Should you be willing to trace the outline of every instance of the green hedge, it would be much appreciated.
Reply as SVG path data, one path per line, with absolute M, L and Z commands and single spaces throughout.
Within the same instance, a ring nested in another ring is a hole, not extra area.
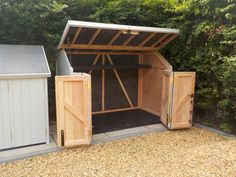
M 172 65 L 176 71 L 197 71 L 194 120 L 212 126 L 222 129 L 228 132 L 236 131 L 236 55 L 235 51 L 236 31 L 236 0 L 127 0 L 72 0 L 68 1 L 58 0 L 0 0 L 0 43 L 5 44 L 33 44 L 44 45 L 49 61 L 51 70 L 54 75 L 55 69 L 56 47 L 59 41 L 67 20 L 70 19 L 127 24 L 176 28 L 180 28 L 180 33 L 179 37 L 161 51 Z M 55 120 L 54 85 L 54 80 L 52 76 L 49 83 L 49 95 L 51 120 Z

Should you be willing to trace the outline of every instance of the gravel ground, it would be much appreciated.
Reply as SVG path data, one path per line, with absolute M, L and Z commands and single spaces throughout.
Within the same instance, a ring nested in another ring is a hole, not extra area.
M 0 165 L 0 177 L 29 176 L 46 176 L 91 177 L 95 176 L 104 177 L 142 177 L 151 176 L 155 177 L 160 176 L 167 177 L 181 177 L 188 176 L 190 177 L 199 176 L 203 177 L 208 176 L 219 176 L 236 177 L 236 139 L 217 135 L 204 129 L 198 128 L 193 128 L 189 130 L 179 131 L 168 131 L 160 133 L 154 133 L 142 136 L 101 144 L 78 148 L 68 149 L 62 151 L 10 163 Z

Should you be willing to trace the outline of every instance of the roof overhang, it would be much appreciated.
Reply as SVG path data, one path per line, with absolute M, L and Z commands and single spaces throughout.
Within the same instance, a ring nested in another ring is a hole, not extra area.
M 162 28 L 152 27 L 136 26 L 124 25 L 112 24 L 89 22 L 69 20 L 67 23 L 58 47 L 58 49 L 64 49 L 84 51 L 85 50 L 91 50 L 95 51 L 97 50 L 101 51 L 108 50 L 117 50 L 140 51 L 155 51 L 160 49 L 166 45 L 171 41 L 178 35 L 179 31 L 178 29 Z

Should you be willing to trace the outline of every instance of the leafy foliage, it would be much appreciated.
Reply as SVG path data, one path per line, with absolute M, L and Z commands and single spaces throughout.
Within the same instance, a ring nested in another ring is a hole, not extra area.
M 129 0 L 56 0 L 0 0 L 0 43 L 13 44 L 37 44 L 45 46 L 51 69 L 54 73 L 55 68 L 56 46 L 58 43 L 65 25 L 68 19 L 127 24 L 176 28 L 180 29 L 180 36 L 167 46 L 161 51 L 172 65 L 176 71 L 180 70 L 187 71 L 192 70 L 197 72 L 195 103 L 195 120 L 231 131 L 236 131 L 236 55 L 235 51 L 236 31 L 236 0 Z M 50 83 L 50 103 L 51 117 L 54 117 L 54 81 L 52 76 Z

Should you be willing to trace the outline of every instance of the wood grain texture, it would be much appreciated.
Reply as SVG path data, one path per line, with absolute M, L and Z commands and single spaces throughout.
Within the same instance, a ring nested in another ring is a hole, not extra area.
M 142 95 L 141 100 L 140 107 L 145 110 L 155 114 L 159 116 L 161 115 L 162 92 L 162 79 L 164 70 L 170 70 L 171 68 L 168 63 L 160 54 L 151 53 L 149 54 L 144 54 L 143 57 L 143 63 L 146 64 L 152 65 L 152 69 L 143 69 L 141 76 L 142 78 Z
M 82 145 L 86 144 L 90 144 L 92 135 L 91 131 L 91 79 L 90 75 L 86 74 L 77 74 L 79 75 L 67 76 L 56 76 L 56 92 L 57 114 L 57 133 L 58 141 L 57 139 L 58 146 L 61 146 L 61 131 L 64 130 L 64 146 L 67 147 Z
M 171 129 L 178 129 L 187 128 L 192 126 L 192 121 L 193 105 L 193 101 L 195 82 L 195 72 L 174 72 L 174 82 L 173 95 L 172 116 L 171 125 Z
M 162 90 L 161 113 L 160 119 L 162 123 L 166 126 L 168 126 L 170 115 L 170 105 L 172 102 L 171 103 L 172 87 L 173 73 L 170 71 L 163 71 L 162 82 Z

